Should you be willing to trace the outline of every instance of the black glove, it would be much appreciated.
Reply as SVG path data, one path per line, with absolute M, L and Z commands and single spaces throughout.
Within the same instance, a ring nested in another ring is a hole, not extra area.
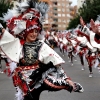
M 49 62 L 50 63 L 44 64 L 44 63 L 39 62 L 39 68 L 38 68 L 32 72 L 32 74 L 29 76 L 31 80 L 32 79 L 32 80 L 35 80 L 39 78 L 40 79 L 42 77 L 42 73 L 48 70 L 49 68 L 55 68 L 56 71 L 56 67 L 53 64 L 52 62 Z M 39 77 L 40 77 L 40 78 Z

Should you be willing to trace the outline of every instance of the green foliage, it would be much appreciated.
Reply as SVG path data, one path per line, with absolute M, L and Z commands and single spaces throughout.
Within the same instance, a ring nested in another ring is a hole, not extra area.
M 78 16 L 76 17 L 70 21 L 69 26 L 68 25 L 67 29 L 71 29 L 77 26 L 79 22 L 79 17 L 81 16 Z
M 79 19 L 81 15 L 82 17 L 85 22 L 85 23 L 89 23 L 91 19 L 96 20 L 98 14 L 99 16 L 100 12 L 100 0 L 85 0 L 85 2 L 82 6 L 78 11 L 78 13 L 76 17 L 70 21 L 69 26 L 68 25 L 67 29 L 71 28 L 75 28 L 79 23 L 80 25 Z
M 6 13 L 9 7 L 10 9 L 12 6 L 8 0 L 0 0 L 0 17 L 2 17 L 4 13 Z M 4 23 L 1 19 L 0 22 L 4 27 L 6 27 L 6 23 Z

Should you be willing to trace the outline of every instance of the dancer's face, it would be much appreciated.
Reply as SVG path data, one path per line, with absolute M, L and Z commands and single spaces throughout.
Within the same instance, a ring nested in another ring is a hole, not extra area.
M 38 33 L 38 32 L 35 28 L 33 31 L 28 34 L 26 38 L 26 42 L 33 42 L 37 39 Z

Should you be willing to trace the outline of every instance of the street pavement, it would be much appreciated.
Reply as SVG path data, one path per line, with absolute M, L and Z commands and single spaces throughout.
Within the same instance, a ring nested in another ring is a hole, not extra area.
M 89 78 L 89 71 L 87 65 L 87 61 L 85 64 L 85 70 L 83 71 L 81 70 L 81 66 L 80 61 L 77 55 L 77 61 L 74 61 L 74 65 L 72 67 L 71 64 L 68 59 L 67 55 L 63 56 L 59 51 L 57 48 L 56 51 L 66 62 L 65 64 L 62 64 L 62 66 L 64 69 L 66 73 L 73 81 L 78 82 L 83 86 L 84 90 L 84 92 L 83 93 L 79 93 L 75 92 L 69 93 L 68 91 L 64 90 L 63 90 L 56 92 L 52 92 L 44 91 L 41 93 L 40 100 L 100 100 L 100 73 L 99 73 L 97 68 L 93 68 L 93 77 L 91 78 Z M 4 74 L 0 74 L 0 100 L 14 100 L 15 98 L 15 90 L 12 83 L 12 79 L 6 76 L 8 75 Z M 2 60 L 3 69 L 5 68 L 5 64 Z

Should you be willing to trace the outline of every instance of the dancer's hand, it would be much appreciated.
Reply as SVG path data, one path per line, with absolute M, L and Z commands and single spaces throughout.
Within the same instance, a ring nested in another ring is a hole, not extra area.
M 92 31 L 97 34 L 100 35 L 100 25 L 96 25 L 93 19 L 92 18 L 90 22 L 92 30 Z
M 84 90 L 81 84 L 76 82 L 74 82 L 75 87 L 76 88 L 72 91 L 82 93 L 84 92 Z
M 85 23 L 82 17 L 80 17 L 80 23 L 84 28 Z

